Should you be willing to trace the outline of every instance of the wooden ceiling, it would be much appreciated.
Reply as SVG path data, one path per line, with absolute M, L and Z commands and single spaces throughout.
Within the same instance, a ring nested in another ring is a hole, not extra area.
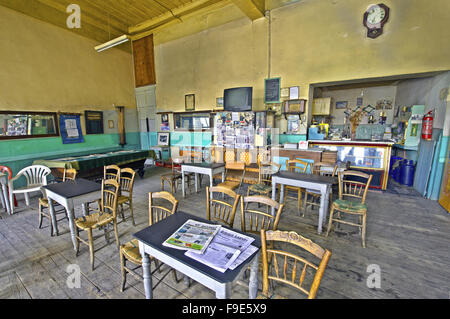
M 124 34 L 131 35 L 133 40 L 138 39 L 175 22 L 178 23 L 188 16 L 232 3 L 240 8 L 243 13 L 253 20 L 263 16 L 265 0 L 145 0 L 0 0 L 0 5 L 68 30 L 102 43 L 106 42 Z M 67 13 L 67 7 L 71 4 L 78 4 L 81 9 L 81 29 L 68 29 L 66 22 L 71 12 Z

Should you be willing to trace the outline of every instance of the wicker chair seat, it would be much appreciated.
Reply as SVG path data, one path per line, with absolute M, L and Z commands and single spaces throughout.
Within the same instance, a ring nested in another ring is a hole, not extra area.
M 76 226 L 81 229 L 85 230 L 89 229 L 93 229 L 104 226 L 105 225 L 113 221 L 113 216 L 107 213 L 103 213 L 97 212 L 88 216 L 76 219 L 75 222 Z
M 269 193 L 272 191 L 272 187 L 268 185 L 264 184 L 253 184 L 255 185 L 250 185 L 249 188 L 250 191 L 260 193 L 265 193 L 263 194 Z
M 121 195 L 121 196 L 118 197 L 118 205 L 124 204 L 125 203 L 129 201 L 129 197 Z
M 258 184 L 259 182 L 259 172 L 247 171 L 246 172 L 244 176 L 244 183 L 249 184 Z
M 228 188 L 232 190 L 238 187 L 239 187 L 240 183 L 240 181 L 226 181 L 221 183 L 217 186 L 224 187 Z
M 122 253 L 126 256 L 127 259 L 135 264 L 140 265 L 142 264 L 142 257 L 139 250 L 139 246 L 138 241 L 137 239 L 134 239 L 121 246 Z
M 363 213 L 367 211 L 367 207 L 365 204 L 348 200 L 337 199 L 337 200 L 333 202 L 333 207 L 338 210 L 350 212 Z

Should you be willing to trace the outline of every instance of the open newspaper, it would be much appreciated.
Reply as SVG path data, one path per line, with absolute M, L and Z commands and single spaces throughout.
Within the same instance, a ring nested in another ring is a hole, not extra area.
M 186 250 L 193 253 L 198 254 L 203 254 L 208 246 L 215 236 L 221 227 L 220 225 L 216 225 L 208 224 L 196 221 L 189 219 L 174 233 L 165 241 L 163 242 L 163 246 L 179 249 Z
M 219 231 L 215 236 L 203 254 L 196 254 L 188 251 L 184 254 L 223 273 L 230 268 L 234 269 L 249 257 L 255 250 L 250 249 L 252 252 L 248 254 L 250 247 L 258 248 L 249 245 L 254 241 L 254 238 L 221 227 Z M 246 258 L 238 258 L 242 255 L 246 255 Z

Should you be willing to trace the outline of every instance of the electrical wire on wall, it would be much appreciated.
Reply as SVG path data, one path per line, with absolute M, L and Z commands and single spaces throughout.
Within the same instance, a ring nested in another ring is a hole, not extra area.
M 272 11 L 269 10 L 265 11 L 265 15 L 268 19 L 268 78 L 271 78 L 271 59 L 272 43 L 272 39 L 271 20 L 271 12 Z

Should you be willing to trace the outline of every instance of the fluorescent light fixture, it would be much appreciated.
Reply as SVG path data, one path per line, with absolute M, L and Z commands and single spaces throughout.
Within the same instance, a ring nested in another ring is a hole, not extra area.
M 95 49 L 97 52 L 101 52 L 108 49 L 126 42 L 130 40 L 129 36 L 127 35 L 123 35 L 110 41 L 95 47 Z

